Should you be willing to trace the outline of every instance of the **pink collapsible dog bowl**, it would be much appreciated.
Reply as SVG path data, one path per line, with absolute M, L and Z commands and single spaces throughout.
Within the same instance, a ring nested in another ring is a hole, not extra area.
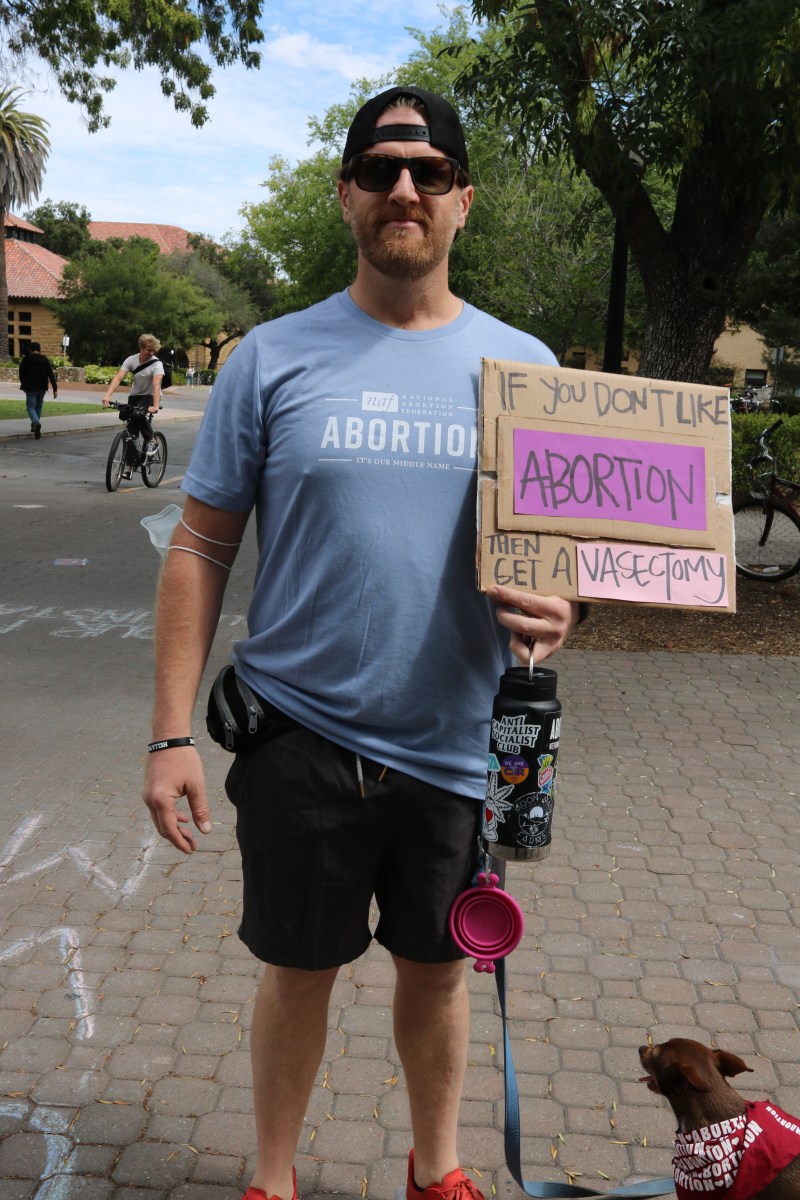
M 495 960 L 507 956 L 519 945 L 524 932 L 524 917 L 519 905 L 508 893 L 497 887 L 499 879 L 498 875 L 481 872 L 477 878 L 477 885 L 460 894 L 453 903 L 449 915 L 449 928 L 456 945 L 467 954 L 476 958 L 474 971 L 491 973 L 495 972 Z

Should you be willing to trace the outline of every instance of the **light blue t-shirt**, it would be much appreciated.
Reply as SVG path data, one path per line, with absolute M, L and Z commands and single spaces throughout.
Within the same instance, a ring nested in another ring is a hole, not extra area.
M 308 309 L 259 326 L 246 336 L 223 367 L 213 390 L 182 488 L 194 498 L 229 511 L 257 510 L 259 558 L 246 638 L 235 646 L 236 670 L 256 691 L 295 719 L 346 748 L 460 795 L 484 797 L 491 701 L 507 661 L 508 634 L 496 621 L 495 606 L 476 589 L 476 413 L 481 356 L 555 365 L 555 357 L 541 342 L 466 304 L 455 322 L 429 331 L 397 330 L 368 317 L 344 291 Z

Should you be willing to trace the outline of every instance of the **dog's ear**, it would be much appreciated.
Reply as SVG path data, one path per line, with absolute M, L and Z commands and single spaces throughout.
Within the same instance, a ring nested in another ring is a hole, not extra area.
M 752 1073 L 752 1069 L 748 1067 L 742 1059 L 733 1053 L 722 1050 L 715 1050 L 714 1055 L 718 1069 L 724 1077 L 732 1077 L 744 1072 L 748 1072 Z
M 680 1073 L 693 1089 L 702 1092 L 708 1092 L 712 1090 L 710 1084 L 693 1062 L 684 1058 L 676 1061 L 672 1064 L 674 1069 Z

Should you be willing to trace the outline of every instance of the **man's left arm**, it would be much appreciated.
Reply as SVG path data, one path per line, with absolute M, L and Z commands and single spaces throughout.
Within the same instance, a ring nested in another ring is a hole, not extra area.
M 532 645 L 535 664 L 539 663 L 559 650 L 566 640 L 571 628 L 583 619 L 584 612 L 580 603 L 555 596 L 546 596 L 501 586 L 494 586 L 487 593 L 497 606 L 497 621 L 511 632 L 511 650 L 515 657 L 524 664 L 528 664 Z
M 155 414 L 159 411 L 160 405 L 160 397 L 163 375 L 154 375 L 153 380 L 152 404 L 149 408 L 148 411 Z

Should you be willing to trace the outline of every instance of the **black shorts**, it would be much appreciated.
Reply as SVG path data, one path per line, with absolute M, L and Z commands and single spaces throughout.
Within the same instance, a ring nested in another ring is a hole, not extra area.
M 480 801 L 449 793 L 390 768 L 381 780 L 382 766 L 362 757 L 364 797 L 359 786 L 356 755 L 297 724 L 286 731 L 285 724 L 277 735 L 233 762 L 225 787 L 237 810 L 237 837 L 242 855 L 244 896 L 239 936 L 257 958 L 272 964 L 314 970 L 340 966 L 362 955 L 373 937 L 368 918 L 373 895 L 380 913 L 373 936 L 393 954 L 421 963 L 449 962 L 464 957 L 450 936 L 446 920 L 454 898 L 469 885 L 477 867 L 477 840 L 481 811 Z
M 152 402 L 152 396 L 143 396 L 128 400 L 130 411 L 130 419 L 133 423 L 138 433 L 142 433 L 147 440 L 152 440 L 153 432 L 148 409 Z

